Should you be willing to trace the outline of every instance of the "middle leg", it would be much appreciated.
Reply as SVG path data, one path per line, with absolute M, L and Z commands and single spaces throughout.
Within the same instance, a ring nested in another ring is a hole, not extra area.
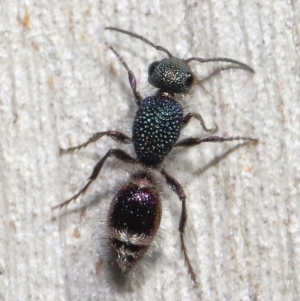
M 257 144 L 259 140 L 255 138 L 249 137 L 239 137 L 241 136 L 233 137 L 229 137 L 211 136 L 207 136 L 209 137 L 200 138 L 190 137 L 182 140 L 177 143 L 176 143 L 174 147 L 191 147 L 199 144 L 205 142 L 217 142 L 221 143 L 226 141 L 230 141 L 239 140 L 252 142 L 253 144 Z
M 109 131 L 100 132 L 96 133 L 91 137 L 90 137 L 88 141 L 80 145 L 66 149 L 60 149 L 60 154 L 63 154 L 74 151 L 74 150 L 78 150 L 82 148 L 87 146 L 89 144 L 95 142 L 101 138 L 105 135 L 120 143 L 127 143 L 125 144 L 131 143 L 131 138 L 121 132 L 109 130 Z

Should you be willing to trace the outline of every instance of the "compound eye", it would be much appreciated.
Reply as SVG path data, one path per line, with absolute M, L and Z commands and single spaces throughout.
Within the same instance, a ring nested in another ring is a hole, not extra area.
M 188 88 L 191 87 L 192 83 L 193 85 L 194 77 L 192 73 L 188 73 L 187 76 L 185 84 L 187 88 L 188 86 Z
M 151 63 L 148 69 L 148 74 L 151 75 L 155 72 L 156 67 L 159 65 L 159 61 L 155 61 Z

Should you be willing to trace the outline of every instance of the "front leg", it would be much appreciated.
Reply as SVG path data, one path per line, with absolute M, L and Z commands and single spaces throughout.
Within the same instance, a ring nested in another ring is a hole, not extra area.
M 202 117 L 199 113 L 188 113 L 184 118 L 182 124 L 182 128 L 183 128 L 188 125 L 188 124 L 192 118 L 194 118 L 201 122 L 200 123 L 202 127 L 205 131 L 210 133 L 211 134 L 217 132 L 218 128 L 218 127 L 216 124 L 213 128 L 209 129 L 206 126 L 204 121 Z
M 117 57 L 123 65 L 127 71 L 128 73 L 128 77 L 130 85 L 131 88 L 135 98 L 137 104 L 139 107 L 143 99 L 139 92 L 136 90 L 136 86 L 137 84 L 136 79 L 132 71 L 131 71 L 126 63 L 116 50 L 111 46 L 109 46 L 109 47 Z

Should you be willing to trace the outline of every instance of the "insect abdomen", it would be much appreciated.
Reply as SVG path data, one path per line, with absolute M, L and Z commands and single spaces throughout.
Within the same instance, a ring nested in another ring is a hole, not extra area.
M 159 227 L 161 219 L 161 203 L 159 194 L 156 188 L 156 182 L 149 173 L 143 172 L 132 175 L 130 182 L 125 185 L 119 190 L 110 207 L 108 222 L 109 236 L 109 244 L 118 266 L 123 274 L 127 273 L 143 258 L 155 236 Z

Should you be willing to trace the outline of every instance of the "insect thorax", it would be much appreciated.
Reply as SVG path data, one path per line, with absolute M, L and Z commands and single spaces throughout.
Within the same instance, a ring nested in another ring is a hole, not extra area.
M 159 95 L 145 98 L 142 102 L 138 110 L 133 123 L 133 140 L 135 151 L 140 162 L 147 167 L 153 167 L 161 164 L 173 147 L 177 140 L 180 134 L 183 117 L 183 109 L 180 104 L 170 97 Z

